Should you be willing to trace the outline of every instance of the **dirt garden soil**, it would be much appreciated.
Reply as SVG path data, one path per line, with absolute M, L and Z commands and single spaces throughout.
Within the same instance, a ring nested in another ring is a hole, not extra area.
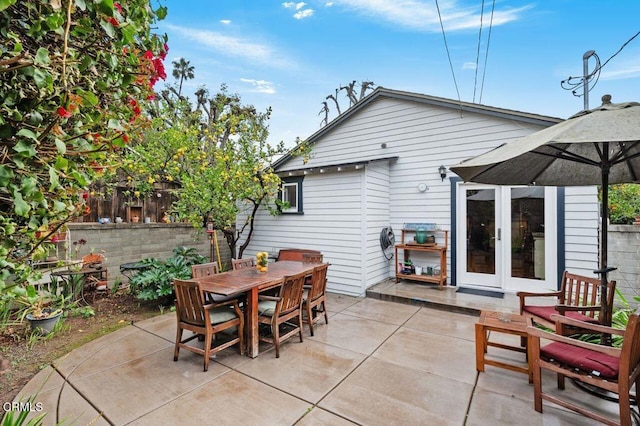
M 92 305 L 95 315 L 90 317 L 83 316 L 81 310 L 72 310 L 65 318 L 59 331 L 47 337 L 32 338 L 25 326 L 15 326 L 0 333 L 0 403 L 11 401 L 34 375 L 60 357 L 87 342 L 135 322 L 162 314 L 157 303 L 143 303 L 130 294 L 116 294 L 96 299 Z

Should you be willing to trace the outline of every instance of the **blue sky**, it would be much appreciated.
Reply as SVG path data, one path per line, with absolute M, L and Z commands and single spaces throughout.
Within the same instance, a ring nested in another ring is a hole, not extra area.
M 167 19 L 161 22 L 157 31 L 168 35 L 170 50 L 166 63 L 169 82 L 174 83 L 171 62 L 183 56 L 195 67 L 195 79 L 184 82 L 183 93 L 189 96 L 203 84 L 214 94 L 224 82 L 230 92 L 239 94 L 244 102 L 262 111 L 272 106 L 269 140 L 274 143 L 282 140 L 291 148 L 297 136 L 304 139 L 319 129 L 324 116 L 322 102 L 338 88 L 355 80 L 358 97 L 361 82 L 368 81 L 387 88 L 456 99 L 487 105 L 565 118 L 582 109 L 584 100 L 561 88 L 561 80 L 582 75 L 584 53 L 593 49 L 603 64 L 640 30 L 640 0 L 562 0 L 542 1 L 496 0 L 490 26 L 493 0 L 485 0 L 482 14 L 482 0 L 438 0 L 457 88 L 451 71 L 435 0 L 308 0 L 302 3 L 262 0 L 160 0 L 169 10 Z M 640 101 L 640 39 L 639 35 L 603 67 L 597 83 L 589 92 L 590 107 L 599 106 L 601 95 L 611 93 L 614 102 Z M 345 90 L 337 95 L 342 112 L 350 106 Z M 329 100 L 329 121 L 337 115 L 335 104 Z M 593 56 L 589 61 L 589 72 L 594 69 L 596 62 Z

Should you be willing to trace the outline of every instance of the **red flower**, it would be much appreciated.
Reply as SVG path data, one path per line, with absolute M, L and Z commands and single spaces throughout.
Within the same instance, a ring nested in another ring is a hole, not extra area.
M 141 114 L 141 110 L 139 106 L 135 105 L 137 106 L 134 106 L 133 111 L 135 116 L 137 116 Z
M 137 104 L 136 100 L 132 98 L 130 98 L 129 103 L 130 105 L 135 107 Z
M 63 118 L 70 118 L 72 114 L 63 107 L 62 106 L 57 109 L 57 111 L 58 115 Z
M 149 50 L 144 53 L 144 58 L 149 60 L 153 59 L 153 53 Z
M 119 26 L 119 22 L 113 17 L 112 17 L 108 19 L 108 23 L 109 22 L 115 27 Z
M 85 216 L 89 215 L 91 211 L 90 207 L 85 205 L 83 211 L 83 215 Z
M 82 198 L 86 200 L 87 198 L 88 200 L 89 194 L 90 193 L 85 192 L 82 194 Z
M 121 7 L 120 3 L 114 2 L 114 8 L 117 9 L 120 14 L 124 13 L 123 12 L 122 5 Z
M 154 100 L 156 99 L 156 95 L 154 94 L 150 94 L 152 95 L 148 95 L 146 99 L 147 100 Z
M 128 135 L 124 134 L 123 133 L 122 138 L 125 143 L 129 143 L 129 139 Z

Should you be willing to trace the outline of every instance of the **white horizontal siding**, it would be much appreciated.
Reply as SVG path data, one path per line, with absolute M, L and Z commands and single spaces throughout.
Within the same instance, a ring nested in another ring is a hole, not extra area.
M 565 187 L 565 268 L 569 271 L 583 275 L 592 276 L 594 270 L 598 268 L 598 240 L 599 218 L 597 192 L 597 187 Z
M 362 285 L 361 214 L 362 171 L 307 175 L 302 182 L 304 215 L 283 214 L 278 216 L 272 216 L 262 208 L 256 217 L 254 234 L 243 257 L 252 257 L 259 251 L 268 251 L 276 255 L 279 250 L 285 248 L 299 248 L 316 249 L 323 253 L 325 261 L 331 263 L 328 273 L 328 288 L 332 291 L 355 295 L 359 295 L 363 292 Z
M 380 233 L 382 229 L 390 225 L 389 180 L 389 162 L 375 162 L 368 165 L 365 170 L 366 198 L 365 212 L 366 216 L 365 243 L 365 276 L 363 286 L 365 288 L 391 277 L 389 265 L 393 265 L 393 259 L 387 260 L 382 252 L 380 244 Z

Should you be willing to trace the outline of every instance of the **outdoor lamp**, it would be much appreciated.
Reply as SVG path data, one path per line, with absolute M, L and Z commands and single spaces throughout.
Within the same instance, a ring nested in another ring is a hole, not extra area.
M 443 165 L 441 165 L 438 169 L 442 182 L 446 177 L 447 173 L 446 167 Z

